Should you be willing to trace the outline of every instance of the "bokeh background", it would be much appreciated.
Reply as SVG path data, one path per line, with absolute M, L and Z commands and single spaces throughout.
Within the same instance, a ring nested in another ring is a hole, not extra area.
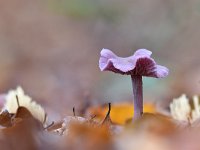
M 145 101 L 169 101 L 183 93 L 191 95 L 200 93 L 200 62 L 199 58 L 200 54 L 200 0 L 128 0 L 32 0 L 0 0 L 0 92 L 3 93 L 20 85 L 24 88 L 26 92 L 45 107 L 50 112 L 64 115 L 72 113 L 72 107 L 79 109 L 95 104 L 118 101 L 130 101 L 132 97 L 130 77 L 118 75 L 110 72 L 100 72 L 98 67 L 99 53 L 102 48 L 107 48 L 112 50 L 117 54 L 121 56 L 128 56 L 133 54 L 136 49 L 145 48 L 151 50 L 155 59 L 159 64 L 167 66 L 170 70 L 170 75 L 164 79 L 144 79 L 144 97 Z

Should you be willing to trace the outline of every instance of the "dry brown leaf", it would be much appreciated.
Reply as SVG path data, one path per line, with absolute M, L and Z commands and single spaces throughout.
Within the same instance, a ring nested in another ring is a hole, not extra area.
M 176 125 L 171 118 L 168 117 L 161 114 L 158 114 L 144 113 L 142 117 L 138 120 L 135 121 L 134 124 L 130 124 L 130 127 L 136 131 L 139 132 L 150 132 L 157 135 L 164 136 L 172 134 L 174 134 L 177 129 L 177 127 Z
M 29 110 L 26 108 L 21 106 L 19 107 L 18 107 L 17 111 L 14 117 L 17 118 L 23 118 L 21 119 L 28 118 L 33 118 L 33 116 Z
M 5 127 L 9 127 L 12 126 L 12 120 L 13 114 L 11 114 L 6 110 L 5 110 L 1 112 L 0 117 L 0 125 Z
M 109 130 L 106 126 L 92 126 L 89 124 L 72 123 L 69 127 L 69 132 L 67 137 L 66 138 L 66 149 L 79 150 L 112 150 L 112 146 L 111 148 L 112 139 Z
M 33 118 L 30 117 L 25 119 L 20 119 L 20 120 L 15 122 L 12 127 L 5 128 L 0 131 L 0 134 L 3 135 L 7 149 L 25 150 L 30 149 L 28 150 L 33 150 L 38 149 L 37 136 L 40 131 L 41 133 L 43 128 L 40 122 Z

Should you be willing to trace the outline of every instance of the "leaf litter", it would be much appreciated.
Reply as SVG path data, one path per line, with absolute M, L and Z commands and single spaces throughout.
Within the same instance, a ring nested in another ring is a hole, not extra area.
M 9 102 L 9 106 L 12 106 L 12 101 L 17 108 L 13 112 L 13 109 L 8 109 L 6 99 L 0 115 L 0 141 L 1 149 L 10 150 L 28 150 L 26 149 L 35 150 L 55 149 L 64 150 L 120 150 L 129 150 L 133 149 L 150 150 L 169 150 L 173 149 L 175 150 L 182 149 L 186 150 L 195 149 L 199 149 L 200 145 L 198 141 L 200 137 L 199 117 L 195 114 L 196 120 L 193 122 L 184 122 L 180 119 L 175 119 L 174 114 L 176 114 L 174 110 L 170 110 L 171 115 L 167 116 L 157 111 L 154 106 L 151 113 L 151 111 L 144 113 L 141 118 L 133 122 L 129 120 L 118 123 L 112 120 L 114 113 L 118 113 L 120 112 L 111 110 L 116 108 L 120 110 L 120 102 L 118 105 L 110 103 L 102 107 L 89 107 L 86 115 L 80 116 L 76 115 L 75 106 L 73 109 L 73 116 L 66 116 L 60 120 L 55 120 L 51 122 L 47 122 L 47 114 L 40 105 L 33 101 L 23 102 L 19 99 L 22 97 L 16 94 L 14 100 Z M 178 99 L 178 102 L 174 103 L 173 100 L 169 107 L 177 109 L 177 103 L 182 103 L 182 99 Z M 98 116 L 99 110 L 104 112 L 106 109 L 106 112 L 103 118 Z M 197 108 L 197 101 L 194 108 L 188 103 L 193 111 Z M 95 109 L 93 108 L 98 108 L 98 111 L 90 111 Z M 126 113 L 124 113 L 124 118 L 127 118 Z M 178 107 L 181 111 L 185 109 Z M 124 108 L 123 103 L 121 108 Z M 195 113 L 198 114 L 197 109 Z M 34 107 L 31 107 L 33 103 Z M 90 116 L 87 114 L 90 112 Z M 37 105 L 40 107 L 35 107 Z M 26 101 L 25 97 L 24 101 Z

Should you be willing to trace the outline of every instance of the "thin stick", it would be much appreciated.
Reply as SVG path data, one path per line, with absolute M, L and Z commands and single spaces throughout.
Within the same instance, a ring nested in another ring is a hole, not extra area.
M 76 116 L 75 111 L 75 107 L 73 107 L 73 112 L 74 118 Z
M 108 111 L 105 118 L 102 123 L 102 126 L 110 116 L 111 108 L 111 103 L 108 103 Z
M 90 119 L 92 120 L 97 117 L 95 116 L 97 115 L 93 115 L 93 117 L 92 115 Z
M 19 108 L 20 107 L 18 95 L 16 95 L 16 99 L 18 107 Z
M 53 126 L 54 124 L 54 120 L 51 124 L 44 128 L 44 130 L 45 130 Z
M 44 125 L 47 119 L 47 113 L 45 113 L 45 117 L 44 118 L 43 123 Z

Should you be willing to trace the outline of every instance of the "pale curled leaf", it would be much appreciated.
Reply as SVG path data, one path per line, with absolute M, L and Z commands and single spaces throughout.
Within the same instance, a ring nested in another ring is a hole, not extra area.
M 9 113 L 11 113 L 15 114 L 17 112 L 18 106 L 16 99 L 16 95 L 18 97 L 19 105 L 24 107 L 28 109 L 35 118 L 39 120 L 39 121 L 43 123 L 46 117 L 46 115 L 44 109 L 38 104 L 34 101 L 27 95 L 26 95 L 21 87 L 19 87 L 15 90 L 10 90 L 6 96 L 6 102 L 4 108 L 6 111 L 7 109 Z
M 188 99 L 184 93 L 183 95 L 177 98 L 173 99 L 173 100 L 170 104 L 170 108 L 171 116 L 176 120 L 184 122 L 188 122 L 190 124 L 195 122 L 200 119 L 200 110 L 199 97 L 195 95 L 192 100 L 191 102 L 189 99 L 189 97 Z
M 83 118 L 84 117 L 72 116 L 68 116 L 66 117 L 61 121 L 58 121 L 60 122 L 54 124 L 53 126 L 48 129 L 48 131 L 52 131 L 59 134 L 60 135 L 66 135 L 68 132 L 70 124 L 77 123 L 82 123 L 80 124 L 88 122 L 87 121 L 87 119 Z
M 187 98 L 185 94 L 182 95 L 178 98 L 173 99 L 173 100 L 170 104 L 170 109 L 172 117 L 177 120 L 184 121 L 188 121 L 188 119 L 190 116 L 191 108 L 189 103 L 189 99 Z

